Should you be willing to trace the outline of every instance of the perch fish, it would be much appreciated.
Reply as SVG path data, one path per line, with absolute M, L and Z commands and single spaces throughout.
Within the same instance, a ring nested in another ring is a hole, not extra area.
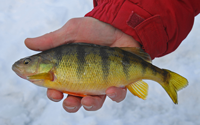
M 107 88 L 112 86 L 121 87 L 126 87 L 134 95 L 140 97 L 138 98 L 146 99 L 148 92 L 148 84 L 143 81 L 143 79 L 147 79 L 152 80 L 157 82 L 161 85 L 171 98 L 176 105 L 178 103 L 177 96 L 177 91 L 187 86 L 188 82 L 185 78 L 171 71 L 165 69 L 161 69 L 151 64 L 150 56 L 141 49 L 137 48 L 129 47 L 112 47 L 96 45 L 92 44 L 80 43 L 70 43 L 72 44 L 67 44 L 48 50 L 47 50 L 35 55 L 21 59 L 13 64 L 12 68 L 17 75 L 37 85 L 58 90 L 65 93 L 70 94 L 77 96 L 96 95 L 104 95 Z

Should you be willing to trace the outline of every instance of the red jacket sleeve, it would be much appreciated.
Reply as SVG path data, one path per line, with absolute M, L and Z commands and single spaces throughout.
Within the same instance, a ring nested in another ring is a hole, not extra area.
M 145 51 L 150 54 L 151 58 L 159 57 L 163 56 L 175 50 L 179 45 L 186 37 L 190 31 L 193 25 L 194 19 L 195 16 L 200 13 L 200 0 L 94 0 L 94 9 L 86 15 L 97 19 L 104 22 L 108 23 L 124 32 L 129 35 L 130 35 L 140 43 Z

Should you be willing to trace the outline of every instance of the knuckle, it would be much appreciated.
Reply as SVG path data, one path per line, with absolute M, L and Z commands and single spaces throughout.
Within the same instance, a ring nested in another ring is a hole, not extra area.
M 71 19 L 67 22 L 67 23 L 68 28 L 71 29 L 75 29 L 73 28 L 77 27 L 81 20 L 79 19 L 81 18 L 73 18 Z

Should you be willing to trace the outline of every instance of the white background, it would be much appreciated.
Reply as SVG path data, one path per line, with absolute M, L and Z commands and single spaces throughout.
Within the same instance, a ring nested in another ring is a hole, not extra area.
M 180 74 L 187 78 L 189 82 L 189 86 L 181 91 L 179 93 L 179 104 L 175 106 L 164 90 L 159 84 L 151 81 L 147 81 L 149 84 L 149 97 L 144 101 L 134 96 L 128 92 L 126 99 L 120 103 L 113 102 L 108 97 L 100 110 L 91 112 L 86 111 L 82 108 L 76 113 L 66 113 L 62 107 L 62 102 L 56 103 L 49 100 L 46 96 L 46 88 L 39 87 L 29 82 L 18 77 L 11 69 L 12 64 L 17 60 L 24 57 L 37 53 L 26 48 L 24 44 L 25 37 L 36 37 L 55 30 L 64 25 L 70 18 L 83 16 L 93 8 L 92 0 L 20 0 L 0 0 L 0 80 L 0 125 L 199 125 L 200 123 L 200 74 L 200 48 L 200 16 L 196 17 L 193 29 L 187 38 L 182 43 L 176 51 L 164 57 L 154 60 L 153 64 L 159 67 L 171 70 Z

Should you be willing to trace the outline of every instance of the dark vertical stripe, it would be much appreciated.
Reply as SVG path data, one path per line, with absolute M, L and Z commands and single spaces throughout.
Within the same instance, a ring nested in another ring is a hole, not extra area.
M 107 53 L 105 48 L 101 47 L 100 48 L 100 55 L 102 63 L 103 79 L 104 78 L 105 79 L 107 79 L 107 78 L 109 74 L 110 62 L 108 61 L 109 57 L 108 53 Z
M 53 49 L 47 50 L 47 54 L 48 52 L 48 51 L 52 53 L 50 54 L 54 54 L 50 56 L 52 57 L 58 61 L 59 62 L 54 65 L 58 66 L 60 62 L 61 61 L 62 61 L 63 56 L 66 55 L 75 54 L 74 51 L 75 53 L 74 48 L 74 46 L 68 46 L 71 44 L 66 44 L 68 45 L 63 45 L 55 48 Z
M 145 61 L 141 59 L 140 58 L 141 61 L 140 62 L 142 70 L 142 71 L 143 76 L 146 72 L 148 67 L 148 63 Z
M 146 72 L 149 66 L 150 66 L 149 63 L 144 60 L 140 57 L 139 56 L 135 56 L 135 60 L 137 64 L 138 63 L 141 67 L 141 71 L 144 76 Z
M 77 66 L 78 64 L 77 73 L 78 77 L 80 77 L 84 72 L 84 66 L 86 62 L 85 57 L 86 55 L 84 46 L 78 45 L 76 49 L 77 53 Z
M 163 80 L 164 81 L 162 82 L 169 83 L 170 75 L 170 74 L 167 70 L 163 69 L 161 74 L 162 74 Z
M 54 59 L 55 57 L 57 61 L 58 59 L 58 63 L 54 64 L 57 66 L 58 66 L 62 59 L 63 53 L 63 46 L 58 46 L 60 47 L 55 48 L 55 52 Z
M 150 68 L 152 71 L 152 73 L 155 77 L 157 74 L 158 72 L 159 74 L 159 69 L 151 64 L 150 63 Z
M 127 51 L 122 51 L 123 55 L 122 60 L 123 71 L 126 76 L 127 80 L 129 77 L 129 70 L 130 64 L 130 60 L 129 56 L 132 56 L 128 54 L 130 53 L 125 52 Z

